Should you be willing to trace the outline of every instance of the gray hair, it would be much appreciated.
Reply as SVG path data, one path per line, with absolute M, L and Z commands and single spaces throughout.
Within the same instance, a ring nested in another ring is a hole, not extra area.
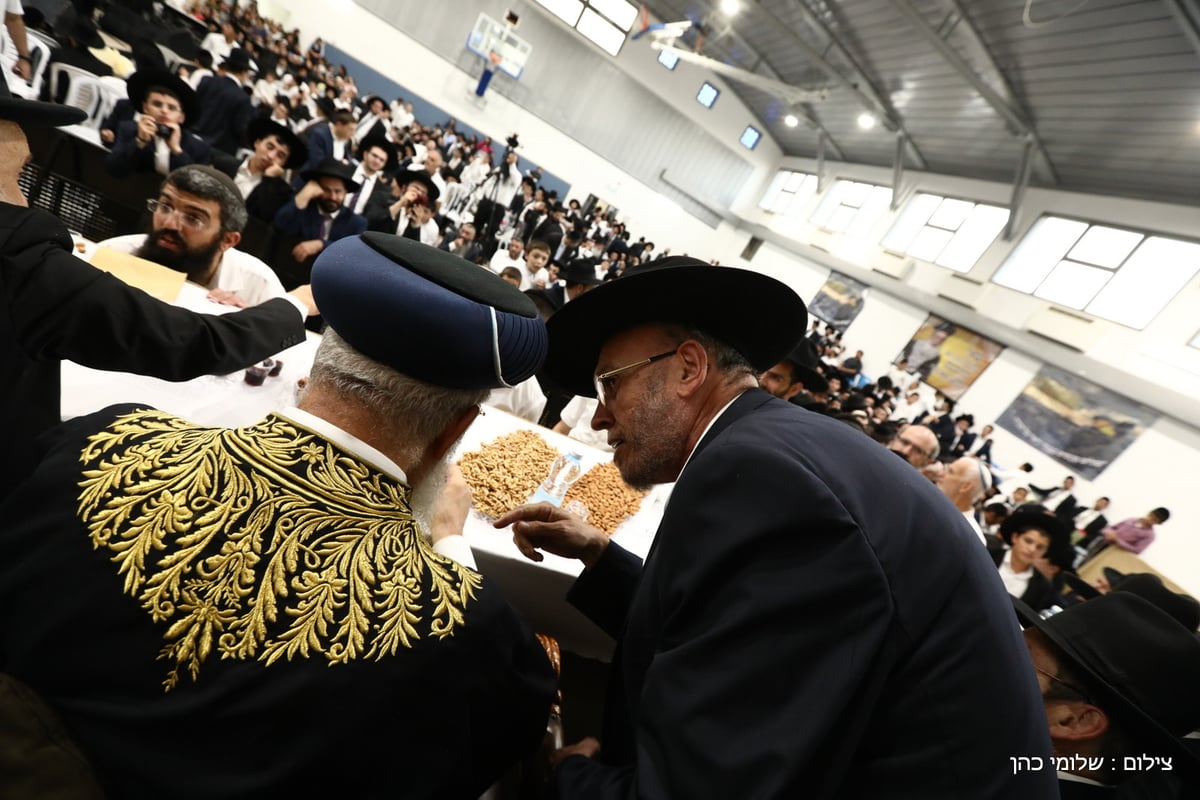
M 247 222 L 248 214 L 241 194 L 233 180 L 223 173 L 213 167 L 192 164 L 177 168 L 168 175 L 165 183 L 183 192 L 194 195 L 202 199 L 218 203 L 221 216 L 221 227 L 223 232 L 242 232 Z
M 756 377 L 759 372 L 740 351 L 702 330 L 693 326 L 681 325 L 667 325 L 668 333 L 675 336 L 680 344 L 689 339 L 693 339 L 702 345 L 712 358 L 716 368 L 726 379 L 733 379 L 746 375 Z
M 379 416 L 387 430 L 388 437 L 398 443 L 410 459 L 416 460 L 428 445 L 466 411 L 484 401 L 491 391 L 487 389 L 455 389 L 438 386 L 415 379 L 364 355 L 350 345 L 332 329 L 327 329 L 317 350 L 310 375 L 313 382 L 323 382 L 331 386 L 340 396 L 357 401 Z

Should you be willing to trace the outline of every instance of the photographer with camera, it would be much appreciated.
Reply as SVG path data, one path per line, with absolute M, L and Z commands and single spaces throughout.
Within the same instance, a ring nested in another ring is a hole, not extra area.
M 185 81 L 161 68 L 141 69 L 128 79 L 128 95 L 134 107 L 141 110 L 134 120 L 120 123 L 113 146 L 106 160 L 106 169 L 112 176 L 121 177 L 138 172 L 156 172 L 165 176 L 177 168 L 191 164 L 207 165 L 212 163 L 212 152 L 209 143 L 182 128 L 187 119 L 195 114 L 195 94 Z

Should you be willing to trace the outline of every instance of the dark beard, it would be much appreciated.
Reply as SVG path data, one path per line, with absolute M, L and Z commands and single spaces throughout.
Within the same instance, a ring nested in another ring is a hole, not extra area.
M 321 199 L 317 200 L 320 210 L 329 215 L 336 216 L 338 210 L 342 207 L 342 203 L 338 201 Z
M 221 245 L 221 237 L 216 235 L 210 245 L 197 250 L 188 250 L 185 242 L 178 233 L 165 229 L 160 229 L 149 233 L 142 246 L 135 251 L 134 255 L 186 274 L 189 280 L 204 285 Z M 158 245 L 159 237 L 168 239 L 179 245 L 181 249 L 177 251 L 172 251 Z

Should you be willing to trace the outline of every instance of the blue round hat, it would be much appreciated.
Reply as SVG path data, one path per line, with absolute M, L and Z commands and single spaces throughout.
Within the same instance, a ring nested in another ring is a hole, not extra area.
M 531 300 L 497 275 L 458 256 L 402 237 L 372 231 L 329 244 L 314 263 L 311 276 L 312 293 L 324 319 L 346 342 L 365 355 L 411 377 L 447 388 L 475 389 L 511 387 L 533 376 L 545 360 L 548 344 L 546 328 Z

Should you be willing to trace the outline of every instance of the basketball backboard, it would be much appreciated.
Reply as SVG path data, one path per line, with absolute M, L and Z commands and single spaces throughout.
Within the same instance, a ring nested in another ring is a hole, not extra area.
M 467 49 L 489 62 L 495 68 L 515 79 L 519 79 L 532 51 L 532 45 L 517 35 L 513 26 L 496 20 L 481 12 L 468 38 L 466 45 Z

